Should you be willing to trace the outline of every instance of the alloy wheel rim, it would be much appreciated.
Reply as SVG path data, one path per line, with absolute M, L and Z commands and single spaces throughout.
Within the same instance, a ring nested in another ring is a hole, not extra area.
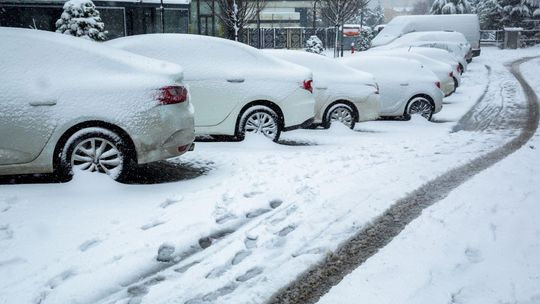
M 104 173 L 110 175 L 116 175 L 118 171 L 122 168 L 122 155 L 116 146 L 108 140 L 101 138 L 89 138 L 79 143 L 74 150 L 71 157 L 72 168 L 83 171 Z
M 278 127 L 276 122 L 273 116 L 267 113 L 263 112 L 256 112 L 248 117 L 245 126 L 245 133 L 259 133 L 264 135 L 269 138 L 273 139 L 277 136 Z
M 353 120 L 352 113 L 346 108 L 342 107 L 338 107 L 331 112 L 330 118 L 332 122 L 336 121 L 340 122 L 349 127 L 351 127 L 353 122 Z
M 430 103 L 428 101 L 424 100 L 418 100 L 413 102 L 410 106 L 409 111 L 409 115 L 412 115 L 419 114 L 425 118 L 430 120 L 432 113 L 432 107 Z

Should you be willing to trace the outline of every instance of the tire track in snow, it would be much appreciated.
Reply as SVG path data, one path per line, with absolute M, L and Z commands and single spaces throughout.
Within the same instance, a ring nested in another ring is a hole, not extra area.
M 539 123 L 539 111 L 538 98 L 533 90 L 520 73 L 519 66 L 523 63 L 540 57 L 522 58 L 513 62 L 508 67 L 523 89 L 527 99 L 528 113 L 526 120 L 516 127 L 521 130 L 520 134 L 506 144 L 492 151 L 448 172 L 429 182 L 398 201 L 378 218 L 347 241 L 318 265 L 301 275 L 293 282 L 276 293 L 268 303 L 275 304 L 302 304 L 315 303 L 335 285 L 339 283 L 345 276 L 357 268 L 368 259 L 393 240 L 407 225 L 421 214 L 423 210 L 446 197 L 451 191 L 482 171 L 505 158 L 520 148 L 534 135 Z M 474 115 L 467 114 L 468 119 L 477 119 Z M 515 124 L 521 123 L 519 121 L 511 121 Z M 475 111 L 476 106 L 470 110 Z

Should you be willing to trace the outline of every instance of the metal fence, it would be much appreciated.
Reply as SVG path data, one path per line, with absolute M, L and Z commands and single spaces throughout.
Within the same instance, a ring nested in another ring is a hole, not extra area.
M 525 46 L 532 46 L 540 43 L 540 29 L 535 29 L 537 30 L 522 30 L 520 33 L 520 42 L 522 47 Z
M 504 40 L 504 31 L 502 30 L 481 30 L 480 33 L 480 43 L 483 45 L 494 45 L 498 46 L 502 45 L 502 44 Z
M 505 37 L 505 30 L 481 30 L 480 33 L 480 41 L 482 45 L 493 45 L 501 47 L 504 47 Z M 536 29 L 534 30 L 521 30 L 519 34 L 519 41 L 518 46 L 523 47 L 532 46 L 540 43 L 540 29 Z
M 256 28 L 245 28 L 242 33 L 241 42 L 242 42 L 254 47 L 281 49 L 299 49 L 304 48 L 307 40 L 310 36 L 315 35 L 322 41 L 325 48 L 332 48 L 335 42 L 335 32 L 334 28 L 303 28 L 296 27 L 292 28 L 260 28 L 260 30 Z

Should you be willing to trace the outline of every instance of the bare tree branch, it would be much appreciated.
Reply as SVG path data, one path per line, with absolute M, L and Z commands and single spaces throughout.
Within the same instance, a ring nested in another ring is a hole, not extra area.
M 217 5 L 216 15 L 225 26 L 228 38 L 233 40 L 235 37 L 236 27 L 240 33 L 249 21 L 256 19 L 258 14 L 266 7 L 266 0 L 214 0 Z M 212 0 L 206 0 L 206 4 L 211 8 Z M 236 1 L 237 9 L 235 13 L 234 5 Z

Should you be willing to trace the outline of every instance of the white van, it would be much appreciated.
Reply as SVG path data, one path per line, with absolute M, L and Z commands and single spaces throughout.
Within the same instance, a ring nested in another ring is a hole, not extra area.
M 373 47 L 385 45 L 391 42 L 405 34 L 413 32 L 436 31 L 454 31 L 462 33 L 466 38 L 472 47 L 473 57 L 480 56 L 480 29 L 478 16 L 475 14 L 462 14 L 460 15 L 415 15 L 399 16 L 392 19 L 374 39 L 372 42 Z

